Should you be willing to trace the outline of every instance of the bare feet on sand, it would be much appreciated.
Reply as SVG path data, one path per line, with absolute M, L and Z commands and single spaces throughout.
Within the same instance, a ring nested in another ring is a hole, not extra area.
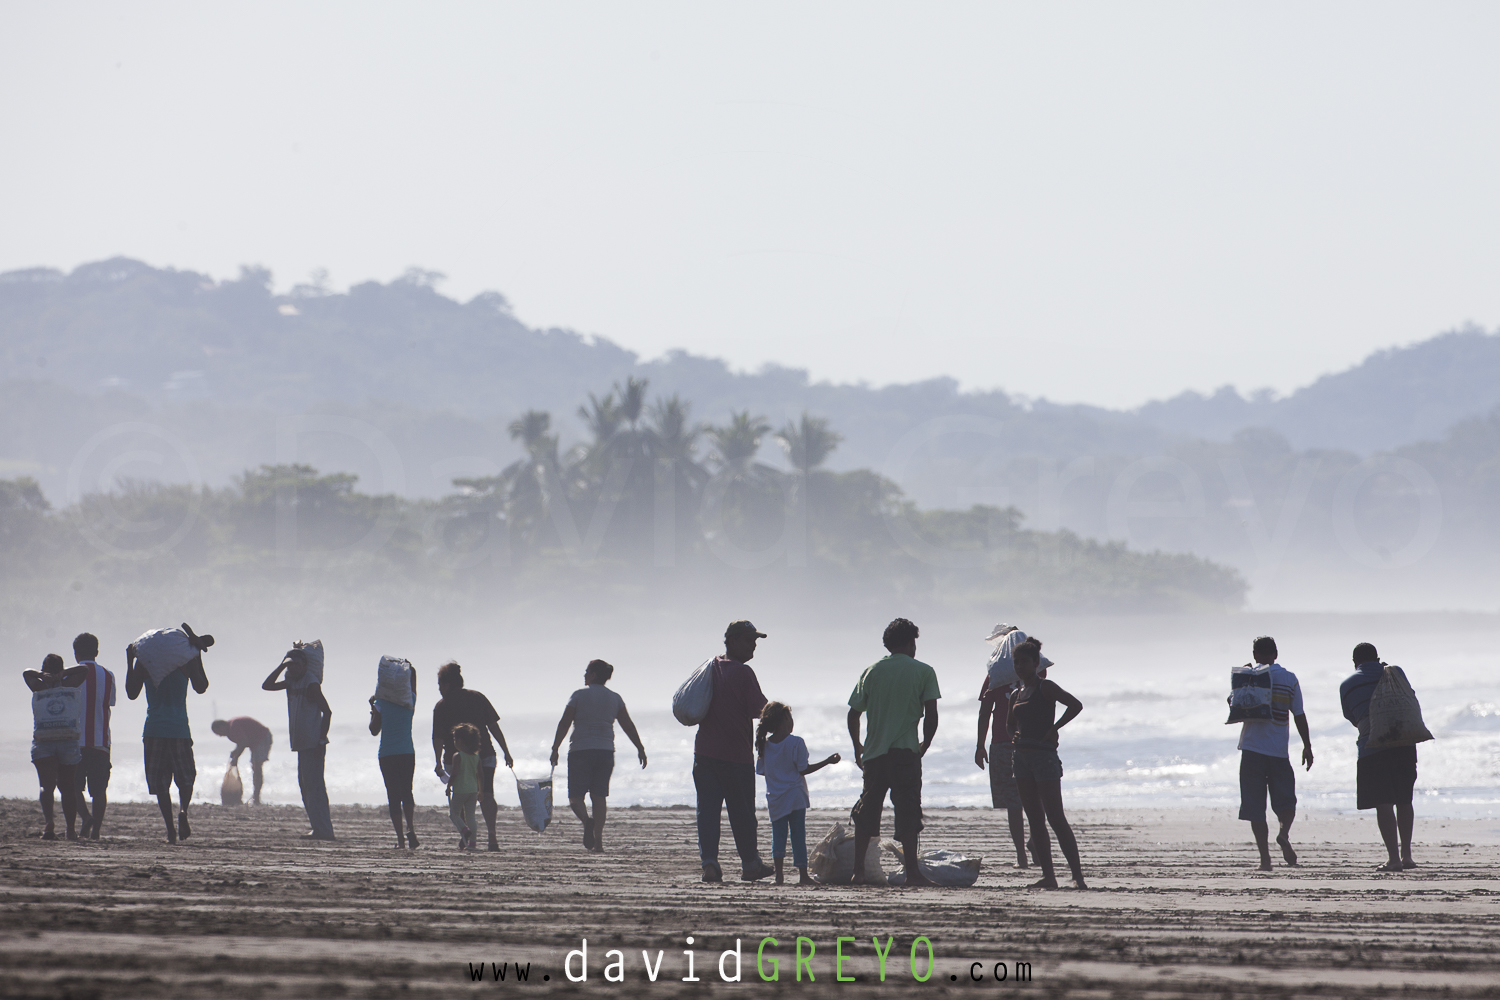
M 1259 871 L 1266 872 L 1274 871 L 1271 860 L 1268 854 L 1262 856 L 1258 869 Z
M 1401 866 L 1404 871 L 1418 867 L 1417 863 L 1409 856 L 1402 859 Z
M 908 870 L 905 874 L 905 879 L 904 886 L 914 888 L 931 887 L 936 885 L 918 870 Z
M 1276 842 L 1280 847 L 1285 863 L 1289 866 L 1297 866 L 1298 863 L 1297 856 L 1286 835 L 1276 837 Z
M 1071 877 L 1076 889 L 1085 890 L 1089 888 L 1082 874 L 1080 873 L 1076 873 Z
M 1403 864 L 1398 860 L 1392 860 L 1375 868 L 1376 871 L 1391 872 L 1398 872 L 1403 870 Z
M 815 880 L 805 873 L 803 873 L 799 878 L 797 885 L 812 885 L 816 884 Z
M 594 824 L 592 820 L 587 820 L 583 822 L 582 841 L 586 850 L 590 851 L 594 850 L 595 845 Z
M 1059 886 L 1056 880 L 1055 876 L 1044 876 L 1044 877 L 1028 885 L 1027 888 L 1057 889 Z

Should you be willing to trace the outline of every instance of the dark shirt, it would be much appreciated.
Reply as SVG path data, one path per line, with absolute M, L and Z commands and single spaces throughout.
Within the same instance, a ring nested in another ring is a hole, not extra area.
M 1081 703 L 1051 680 L 1042 680 L 1023 698 L 1022 689 L 1018 687 L 1011 698 L 1009 724 L 1013 745 L 1018 748 L 1057 748 L 1058 734 L 1055 726 L 1056 704 L 1060 702 L 1069 707 L 1081 707 Z
M 767 701 L 761 690 L 754 670 L 746 664 L 720 656 L 714 662 L 715 675 L 712 700 L 707 714 L 699 725 L 694 748 L 696 754 L 720 760 L 751 765 L 755 763 L 753 743 L 753 720 L 758 718 Z
M 481 732 L 480 759 L 497 757 L 487 726 L 498 721 L 500 717 L 484 694 L 465 688 L 437 701 L 433 710 L 433 733 L 442 735 L 445 760 L 455 749 L 452 731 L 458 724 L 469 723 L 475 725 Z
M 1007 727 L 1008 702 L 1013 686 L 1007 686 L 996 689 L 991 689 L 988 675 L 985 676 L 979 696 L 979 701 L 989 703 L 992 710 L 991 719 L 991 745 L 1011 743 L 1011 736 Z
M 1340 696 L 1342 711 L 1345 718 L 1356 725 L 1368 716 L 1370 698 L 1384 671 L 1384 664 L 1379 661 L 1370 661 L 1358 665 L 1353 673 L 1340 684 Z

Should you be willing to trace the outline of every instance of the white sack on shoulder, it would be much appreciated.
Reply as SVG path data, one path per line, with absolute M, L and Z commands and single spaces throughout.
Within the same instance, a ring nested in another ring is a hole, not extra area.
M 374 698 L 413 709 L 415 702 L 415 696 L 412 689 L 411 679 L 414 669 L 410 661 L 403 658 L 388 656 L 382 656 L 379 662 L 377 683 Z
M 149 630 L 134 641 L 137 662 L 152 680 L 153 685 L 160 685 L 165 678 L 200 655 L 200 651 L 194 647 L 186 633 L 180 628 Z

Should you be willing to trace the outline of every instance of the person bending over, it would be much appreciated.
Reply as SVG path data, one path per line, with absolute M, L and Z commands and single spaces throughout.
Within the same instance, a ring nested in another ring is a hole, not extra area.
M 235 745 L 229 757 L 229 766 L 237 766 L 238 759 L 246 749 L 250 749 L 253 783 L 252 804 L 260 804 L 260 797 L 263 784 L 263 765 L 268 759 L 273 737 L 271 730 L 251 717 L 241 716 L 226 720 L 215 720 L 211 725 L 211 729 L 215 734 L 229 739 Z

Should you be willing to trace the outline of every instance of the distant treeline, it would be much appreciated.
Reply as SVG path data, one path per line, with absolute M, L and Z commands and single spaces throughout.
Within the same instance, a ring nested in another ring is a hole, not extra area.
M 261 466 L 222 489 L 130 481 L 59 510 L 51 507 L 34 480 L 0 480 L 0 550 L 9 584 L 34 580 L 137 588 L 192 579 L 212 588 L 318 582 L 356 593 L 396 582 L 432 593 L 467 594 L 514 604 L 591 595 L 644 606 L 708 586 L 762 590 L 790 599 L 954 609 L 1002 607 L 1086 611 L 1170 611 L 1238 608 L 1247 589 L 1238 572 L 1194 556 L 1136 551 L 1084 539 L 1068 531 L 1028 531 L 1017 508 L 974 504 L 966 510 L 919 510 L 894 482 L 866 469 L 835 473 L 822 467 L 841 439 L 825 420 L 805 414 L 779 428 L 746 410 L 715 426 L 694 423 L 689 404 L 675 395 L 648 402 L 646 382 L 631 377 L 579 408 L 590 440 L 563 450 L 549 413 L 529 410 L 508 427 L 525 454 L 493 477 L 454 479 L 455 492 L 434 501 L 359 493 L 353 474 L 322 474 L 307 465 Z M 783 450 L 790 469 L 783 472 L 756 460 L 771 439 Z

